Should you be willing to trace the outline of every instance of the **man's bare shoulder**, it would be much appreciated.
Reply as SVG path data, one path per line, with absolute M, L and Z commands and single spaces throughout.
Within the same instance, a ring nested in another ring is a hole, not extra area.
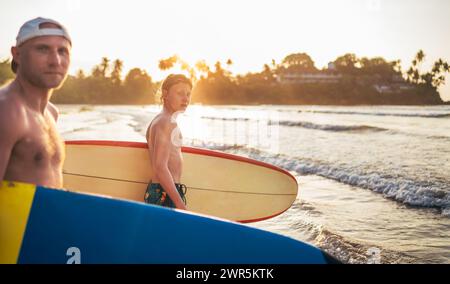
M 48 102 L 47 106 L 47 110 L 50 112 L 53 117 L 56 122 L 59 116 L 59 111 L 57 107 L 53 104 L 50 102 Z
M 4 135 L 8 135 L 19 134 L 21 129 L 25 122 L 24 118 L 26 110 L 17 97 L 8 87 L 0 89 L 0 136 Z
M 17 95 L 11 91 L 8 87 L 0 88 L 0 116 L 2 119 L 0 123 L 3 122 L 13 124 L 14 120 L 10 119 L 16 119 L 25 111 L 23 106 L 17 97 Z M 6 122 L 5 119 L 9 119 Z

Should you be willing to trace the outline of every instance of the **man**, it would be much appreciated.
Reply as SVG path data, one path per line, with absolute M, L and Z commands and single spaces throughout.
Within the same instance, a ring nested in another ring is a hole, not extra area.
M 58 111 L 56 107 L 49 102 L 53 89 L 58 88 L 65 80 L 70 62 L 71 40 L 67 30 L 59 23 L 51 19 L 37 18 L 25 23 L 20 29 L 16 39 L 16 46 L 11 48 L 13 58 L 11 66 L 16 75 L 15 81 L 0 89 L 0 179 L 30 183 L 56 188 L 63 188 L 62 167 L 64 159 L 64 144 L 57 131 L 56 126 Z
M 190 80 L 183 75 L 175 74 L 170 74 L 164 81 L 162 85 L 162 92 L 163 110 L 153 119 L 148 128 L 146 136 L 153 172 L 153 178 L 147 189 L 145 197 L 145 202 L 159 205 L 186 210 L 186 205 L 185 194 L 186 186 L 180 183 L 182 171 L 182 164 L 183 160 L 181 151 L 182 141 L 181 133 L 176 122 L 176 117 L 180 112 L 184 112 L 190 103 L 192 84 Z

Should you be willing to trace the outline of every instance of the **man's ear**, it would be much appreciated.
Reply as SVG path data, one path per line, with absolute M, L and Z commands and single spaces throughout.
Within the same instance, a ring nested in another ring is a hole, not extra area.
M 20 51 L 19 53 L 19 48 L 15 46 L 12 46 L 11 48 L 11 52 L 13 59 L 11 60 L 13 60 L 17 63 L 19 63 L 20 59 L 19 58 Z

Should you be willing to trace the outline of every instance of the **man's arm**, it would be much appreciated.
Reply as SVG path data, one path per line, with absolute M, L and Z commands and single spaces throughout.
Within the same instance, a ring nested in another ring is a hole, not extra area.
M 4 180 L 6 171 L 13 148 L 18 139 L 20 130 L 20 121 L 19 115 L 15 113 L 11 106 L 7 106 L 5 102 L 1 102 L 0 105 L 0 181 Z
M 171 199 L 174 203 L 177 208 L 185 210 L 187 209 L 178 192 L 175 186 L 174 181 L 172 175 L 169 170 L 168 166 L 168 162 L 172 145 L 171 138 L 171 133 L 176 126 L 175 124 L 170 123 L 170 121 L 162 121 L 157 125 L 155 125 L 155 130 L 154 141 L 152 141 L 154 148 L 153 147 L 154 163 L 153 168 L 158 179 L 160 183 Z M 153 145 L 149 145 L 150 148 Z

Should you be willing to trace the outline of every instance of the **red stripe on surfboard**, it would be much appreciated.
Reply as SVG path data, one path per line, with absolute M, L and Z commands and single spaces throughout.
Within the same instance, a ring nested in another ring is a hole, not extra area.
M 198 154 L 208 156 L 223 158 L 236 161 L 245 162 L 251 164 L 260 166 L 274 170 L 282 173 L 292 178 L 295 182 L 297 184 L 295 177 L 287 171 L 283 169 L 273 165 L 259 161 L 231 154 L 209 150 L 191 147 L 183 146 L 181 151 L 185 153 Z M 143 148 L 147 148 L 147 144 L 142 142 L 120 141 L 94 140 L 73 140 L 64 142 L 68 145 L 88 145 L 111 146 L 124 147 Z
M 243 220 L 239 220 L 236 222 L 243 223 L 250 223 L 262 221 L 270 219 L 280 215 L 287 211 L 290 207 L 286 209 L 279 213 L 269 216 L 256 219 Z

